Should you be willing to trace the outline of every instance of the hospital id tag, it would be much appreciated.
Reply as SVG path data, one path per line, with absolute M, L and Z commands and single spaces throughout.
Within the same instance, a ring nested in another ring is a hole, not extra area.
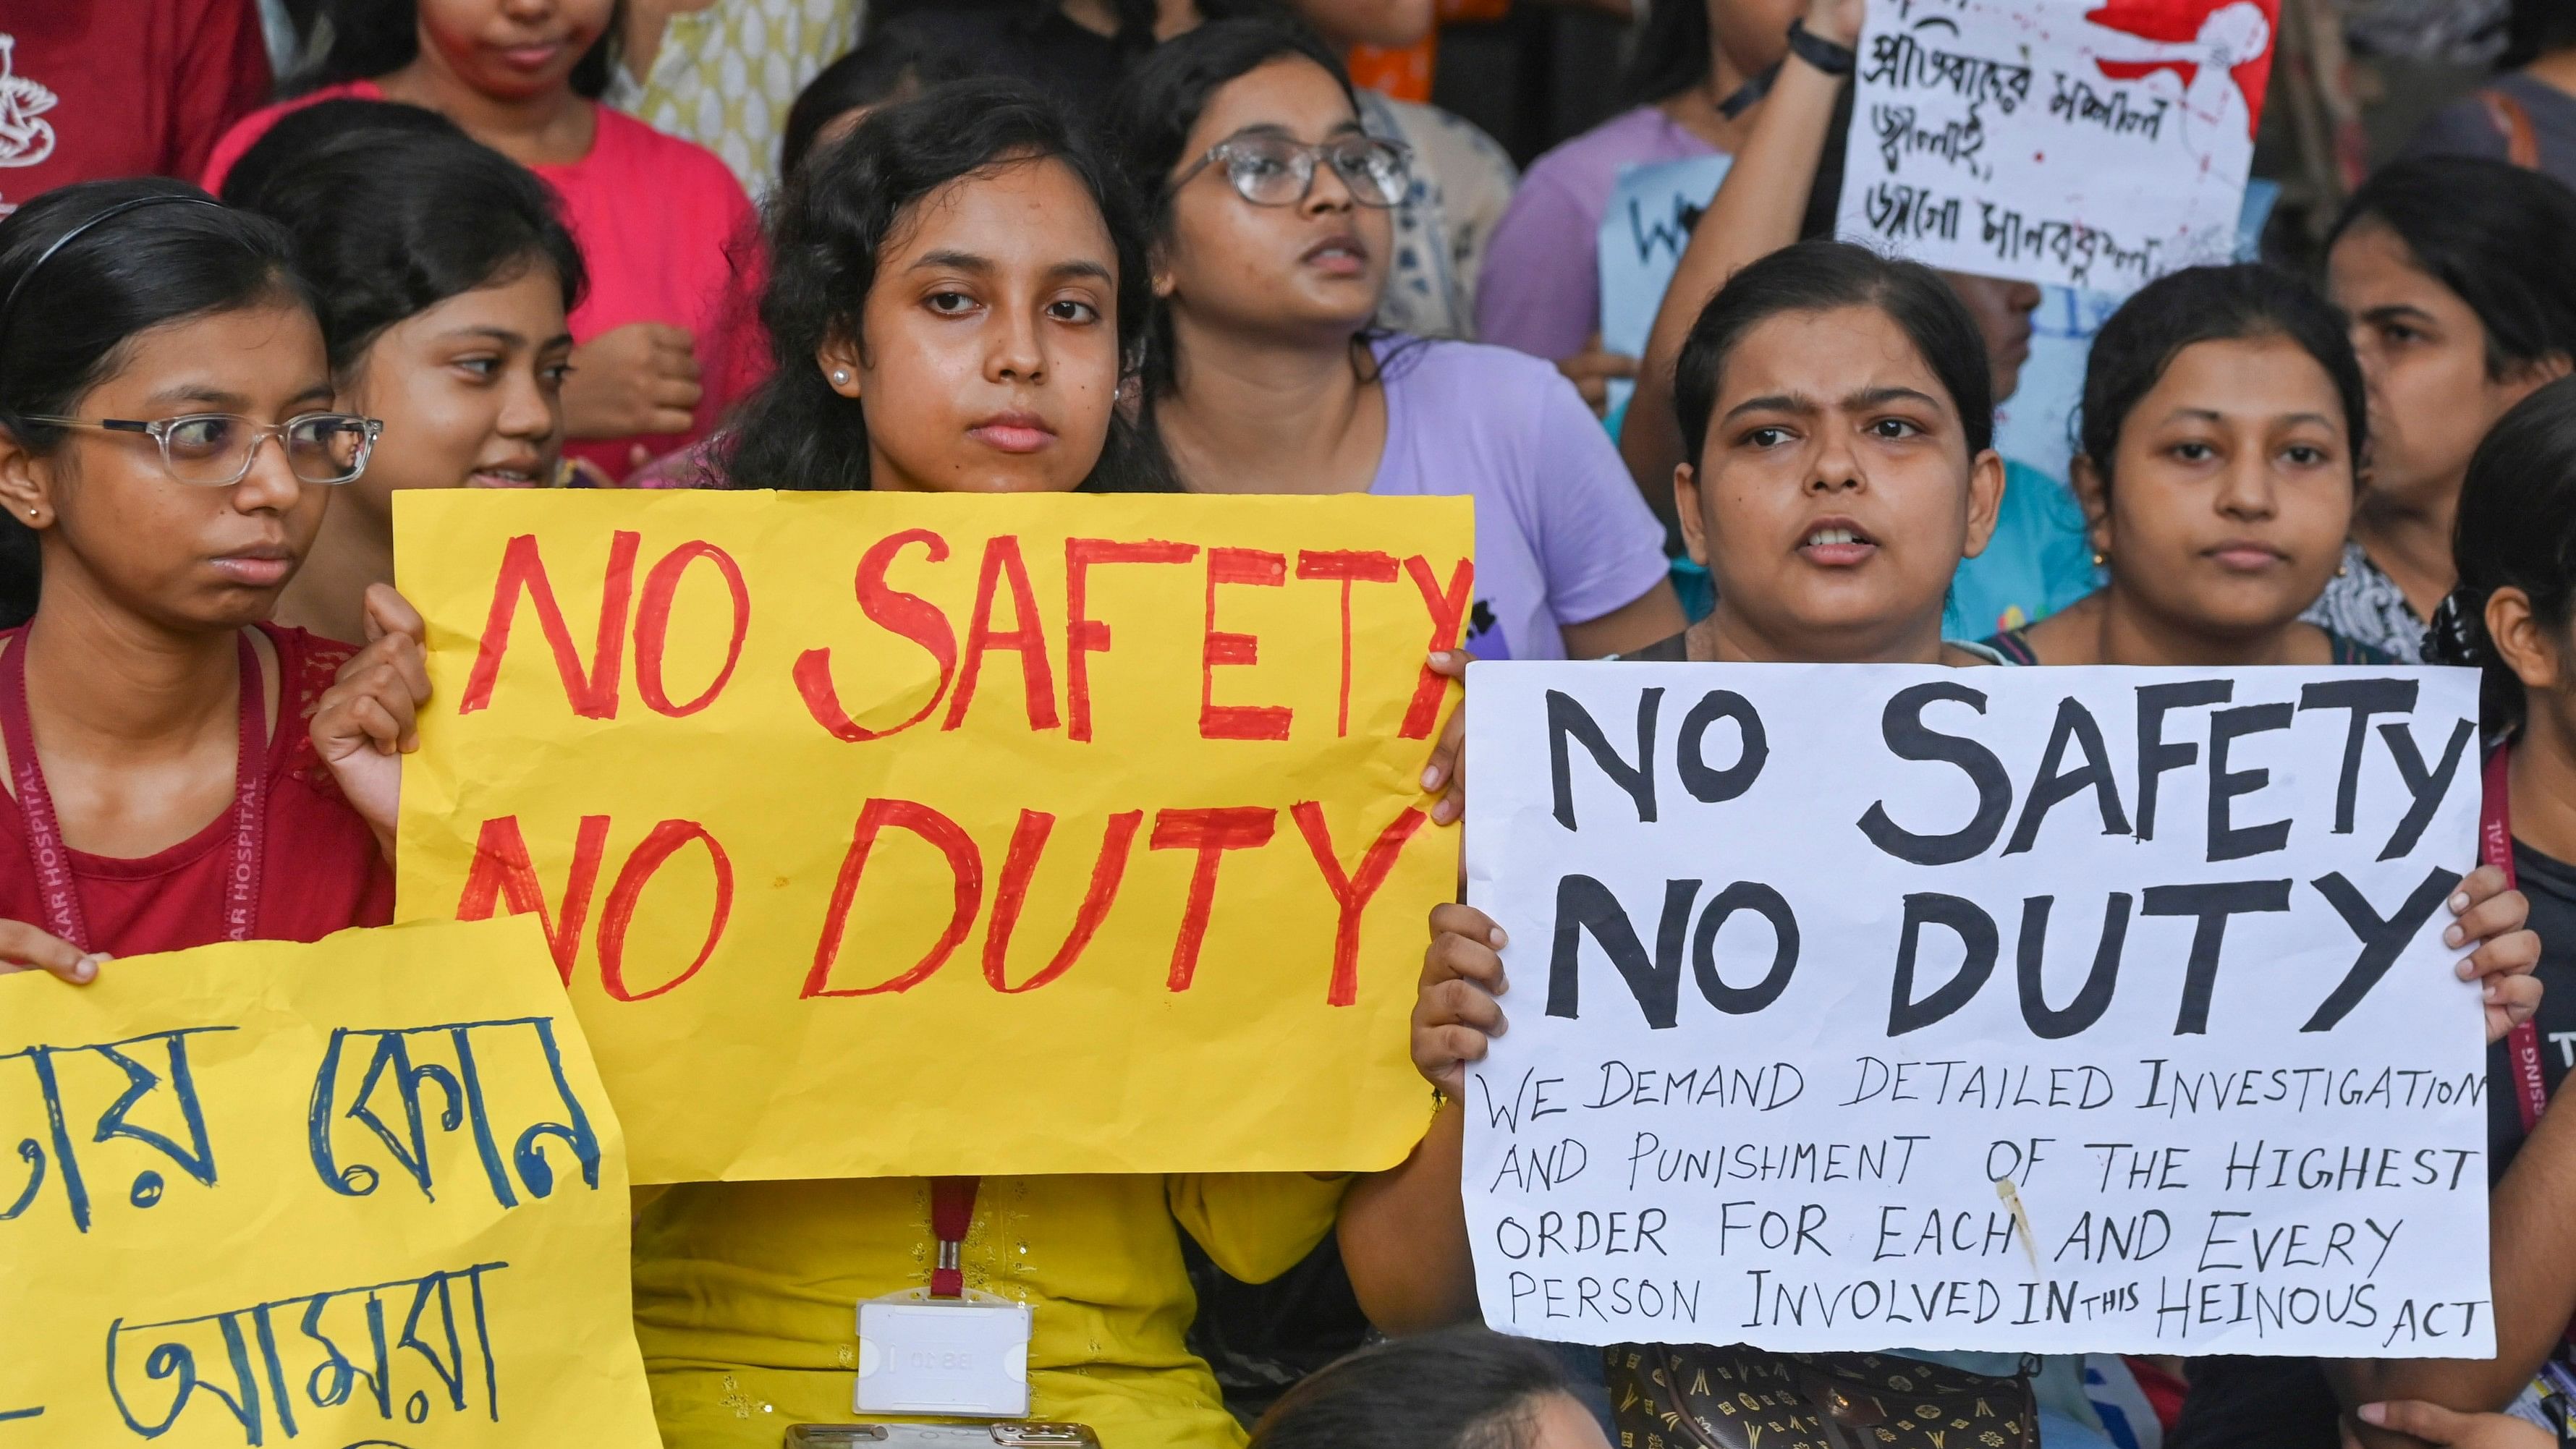
M 1033 1329 L 1032 1307 L 980 1294 L 970 1299 L 936 1299 L 917 1291 L 858 1304 L 859 1365 L 853 1407 L 858 1414 L 894 1413 L 1018 1419 L 1029 1415 L 1028 1351 Z

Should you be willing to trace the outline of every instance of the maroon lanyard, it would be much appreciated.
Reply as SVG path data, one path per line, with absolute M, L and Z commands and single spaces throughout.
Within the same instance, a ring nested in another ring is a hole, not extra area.
M 2483 862 L 2503 871 L 2508 890 L 2516 885 L 2509 821 L 2509 746 L 2496 749 L 2486 763 L 2483 783 L 2479 848 Z M 2512 1028 L 2508 1038 L 2508 1054 L 2515 1080 L 2517 1109 L 2526 1135 L 2535 1129 L 2548 1105 L 2548 1091 L 2542 1066 L 2536 1021 L 2526 1021 Z
M 25 680 L 26 633 L 21 631 L 13 647 L 0 654 L 0 735 L 10 756 L 12 783 L 26 830 L 49 932 L 86 952 L 97 948 L 88 931 L 76 883 L 34 744 Z M 226 940 L 249 940 L 255 928 L 264 843 L 263 785 L 266 748 L 259 665 L 247 636 L 236 635 L 241 676 L 234 829 L 226 861 L 223 918 Z
M 2485 764 L 2481 809 L 2480 846 L 2482 862 L 2495 865 L 2504 872 L 2508 889 L 2516 887 L 2509 822 L 2509 768 L 2510 744 L 2496 749 Z M 2507 1037 L 2508 1055 L 2515 1079 L 2517 1108 L 2526 1137 L 2536 1128 L 2548 1105 L 2548 1091 L 2543 1070 L 2535 1019 L 2513 1027 Z M 2561 1357 L 2576 1343 L 2576 1318 L 2572 1318 L 2562 1334 Z
M 956 1299 L 964 1297 L 962 1270 L 962 1245 L 970 1226 L 981 1179 L 968 1176 L 933 1178 L 932 1225 L 938 1251 L 929 1291 L 934 1298 Z

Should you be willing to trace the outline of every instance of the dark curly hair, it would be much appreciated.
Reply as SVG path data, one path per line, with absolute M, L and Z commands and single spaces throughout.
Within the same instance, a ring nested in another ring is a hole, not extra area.
M 823 491 L 870 488 L 868 437 L 863 405 L 831 390 L 814 360 L 827 338 L 857 336 L 885 241 L 910 209 L 951 182 L 1024 160 L 1052 160 L 1065 166 L 1093 198 L 1112 241 L 1117 265 L 1116 326 L 1123 379 L 1140 367 L 1152 297 L 1144 231 L 1122 183 L 1069 118 L 1055 104 L 1014 83 L 976 79 L 944 85 L 872 114 L 844 142 L 815 152 L 772 201 L 767 221 L 769 280 L 760 304 L 775 370 L 731 419 L 720 451 L 723 474 L 736 486 Z M 1122 409 L 1114 411 L 1102 455 L 1081 488 L 1097 492 L 1169 491 L 1168 473 Z
M 245 177 L 237 166 L 225 185 L 225 202 L 274 218 L 295 235 L 299 267 L 321 297 L 321 319 L 334 373 L 344 377 L 385 329 L 457 295 L 516 278 L 540 266 L 558 282 L 566 311 L 576 306 L 587 282 L 582 257 L 547 186 L 531 172 L 441 122 L 437 129 L 390 121 L 413 107 L 351 100 L 316 105 L 360 107 L 337 132 L 309 132 L 305 144 Z
M 2525 688 L 2496 649 L 2485 625 L 2485 607 L 2495 591 L 2508 586 L 2525 592 L 2537 621 L 2563 641 L 2576 614 L 2576 378 L 2562 378 L 2535 391 L 2503 416 L 2480 443 L 2467 470 L 2454 527 L 2453 552 L 2460 583 L 2436 612 L 2426 643 L 2435 662 L 2480 668 L 2483 722 L 2491 735 L 2517 730 L 2526 714 Z

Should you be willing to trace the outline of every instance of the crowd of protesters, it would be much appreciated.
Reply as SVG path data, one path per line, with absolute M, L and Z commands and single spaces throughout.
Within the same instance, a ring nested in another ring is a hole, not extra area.
M 2349 197 L 2313 276 L 2258 262 L 2185 267 L 2129 296 L 2092 341 L 2065 466 L 2000 454 L 1994 417 L 2022 380 L 2035 288 L 1921 267 L 1827 239 L 1861 0 L 1655 0 L 1619 113 L 1518 171 L 1489 138 L 1446 110 L 1352 86 L 1349 48 L 1421 41 L 1432 0 L 978 0 L 865 9 L 851 0 L 345 0 L 249 0 L 95 0 L 0 9 L 0 966 L 89 983 L 120 957 L 248 937 L 300 940 L 390 920 L 401 761 L 429 692 L 421 619 L 393 588 L 393 491 L 459 487 L 1466 495 L 1477 500 L 1473 623 L 1442 673 L 1477 657 L 2006 666 L 2452 663 L 2478 669 L 2515 865 L 2467 875 L 2445 939 L 2483 989 L 2490 1043 L 2522 1023 L 2576 1033 L 2576 263 L 2576 12 L 2545 21 L 2528 62 L 2449 110 Z M 1460 903 L 1432 913 L 1409 1050 L 1441 1105 L 1409 1160 L 1379 1175 L 986 1178 L 967 1244 L 1034 1307 L 1035 1411 L 1126 1446 L 1598 1446 L 1694 1442 L 1636 1413 L 1620 1356 L 1483 1335 L 1460 1196 L 1461 1078 L 1510 1011 L 1493 921 Z M 1935 1369 L 2022 1396 L 2048 1448 L 2563 1443 L 2562 1334 L 2576 1308 L 2576 1120 L 2518 1118 L 2495 1045 L 2490 1139 L 2496 1359 L 2363 1362 L 1918 1354 Z M 920 1285 L 933 1184 L 884 1179 L 686 1184 L 637 1194 L 635 1325 L 671 1449 L 775 1449 L 784 1423 L 849 1418 L 852 1301 Z M 1737 159 L 1683 253 L 1641 358 L 1603 352 L 1595 236 L 1622 167 L 1722 152 Z M 1425 769 L 1443 825 L 1468 808 L 1454 735 Z M 1636 386 L 1614 435 L 1599 415 L 1611 380 Z M 2151 1406 L 2153 1423 L 2106 1420 L 2106 1395 Z

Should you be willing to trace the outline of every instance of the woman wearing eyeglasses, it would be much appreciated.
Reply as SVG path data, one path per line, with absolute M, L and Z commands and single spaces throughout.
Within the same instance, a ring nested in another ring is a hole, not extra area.
M 1197 492 L 1467 494 L 1478 499 L 1476 600 L 1464 646 L 1479 657 L 1564 658 L 1619 653 L 1672 636 L 1685 622 L 1667 582 L 1662 534 L 1603 432 L 1572 388 L 1548 363 L 1503 349 L 1369 331 L 1393 255 L 1389 209 L 1406 189 L 1403 149 L 1363 133 L 1339 62 L 1309 35 L 1259 20 L 1212 22 L 1160 46 L 1131 73 L 1113 108 L 1113 130 L 1135 189 L 1154 203 L 1157 315 L 1142 405 L 1185 487 Z
M 340 792 L 323 760 L 364 738 L 362 694 L 333 684 L 351 648 L 264 623 L 314 539 L 332 487 L 364 471 L 378 425 L 337 411 L 321 329 L 284 232 L 179 182 L 139 180 L 78 183 L 37 197 L 0 224 L 0 506 L 40 540 L 42 580 L 34 619 L 0 636 L 0 972 L 38 968 L 85 983 L 108 957 L 250 938 L 304 940 L 389 918 L 393 896 L 382 845 Z M 418 665 L 406 641 L 380 646 L 369 666 Z

